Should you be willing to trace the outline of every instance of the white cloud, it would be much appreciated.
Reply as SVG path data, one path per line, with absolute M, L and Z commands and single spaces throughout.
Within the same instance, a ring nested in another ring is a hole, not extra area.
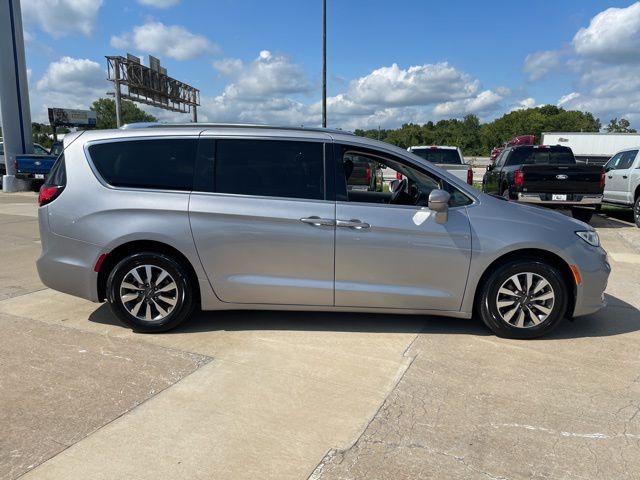
M 442 103 L 435 106 L 434 111 L 435 114 L 442 117 L 448 116 L 452 117 L 459 116 L 464 114 L 486 112 L 497 108 L 504 98 L 491 90 L 486 90 L 475 96 L 464 99 Z
M 267 50 L 262 50 L 254 61 L 247 65 L 237 59 L 226 59 L 212 63 L 214 67 L 222 74 L 231 78 L 232 82 L 225 89 L 224 95 L 237 99 L 244 100 L 262 99 L 267 96 L 302 93 L 309 91 L 310 84 L 300 66 L 294 63 L 286 56 L 273 54 Z
M 104 96 L 111 87 L 110 83 L 106 80 L 106 71 L 97 63 L 88 59 L 79 59 L 68 57 L 63 57 L 57 61 L 51 63 L 42 77 L 36 82 L 35 87 L 30 89 L 30 97 L 31 108 L 34 115 L 34 121 L 45 121 L 47 107 L 54 107 L 88 109 L 93 101 Z
M 181 0 L 138 0 L 138 3 L 147 6 L 163 9 L 169 8 L 176 5 L 180 3 Z
M 560 65 L 561 52 L 557 51 L 551 50 L 549 51 L 540 51 L 527 55 L 524 62 L 523 69 L 529 80 L 534 81 L 541 79 L 550 72 L 558 68 Z
M 576 52 L 580 55 L 594 59 L 604 63 L 610 63 L 615 64 L 627 62 L 640 62 L 640 2 L 637 2 L 626 8 L 610 8 L 601 12 L 593 17 L 588 27 L 580 29 L 574 37 L 573 44 Z
M 370 74 L 350 82 L 347 94 L 354 102 L 369 105 L 387 106 L 391 107 L 417 105 L 427 105 L 433 103 L 466 98 L 475 94 L 479 87 L 479 81 L 473 79 L 468 75 L 455 69 L 446 62 L 413 66 L 403 70 L 395 63 L 388 67 L 383 67 L 373 70 Z
M 32 23 L 36 24 L 43 30 L 52 36 L 58 38 L 66 35 L 81 34 L 88 36 L 92 34 L 98 12 L 104 0 L 22 0 L 21 6 L 24 20 L 27 24 Z
M 568 104 L 570 104 L 579 97 L 580 97 L 580 94 L 576 92 L 571 92 L 571 93 L 564 95 L 558 100 L 557 105 L 557 106 L 561 107 L 565 107 Z
M 167 25 L 156 21 L 153 21 L 134 27 L 133 31 L 111 37 L 111 46 L 121 50 L 129 48 L 133 48 L 160 56 L 164 56 L 179 60 L 189 60 L 207 54 L 214 54 L 220 51 L 219 47 L 202 35 L 195 34 L 178 25 Z
M 414 66 L 404 69 L 395 64 L 375 69 L 369 74 L 351 81 L 344 91 L 327 98 L 327 105 L 330 125 L 347 129 L 366 128 L 381 126 L 396 127 L 405 122 L 423 123 L 436 117 L 461 116 L 467 113 L 484 113 L 494 111 L 499 107 L 501 100 L 512 93 L 504 87 L 479 92 L 480 82 L 446 63 L 447 62 Z M 253 122 L 317 125 L 321 122 L 321 101 L 316 101 L 310 105 L 287 97 L 310 93 L 311 86 L 300 67 L 281 55 L 275 55 L 265 50 L 248 65 L 237 59 L 223 59 L 212 63 L 220 74 L 231 79 L 221 95 L 203 101 L 202 112 L 212 121 Z

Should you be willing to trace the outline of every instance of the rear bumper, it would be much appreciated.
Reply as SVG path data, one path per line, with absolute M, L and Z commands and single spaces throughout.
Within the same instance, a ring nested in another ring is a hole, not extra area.
M 97 274 L 93 269 L 96 261 L 102 252 L 101 247 L 54 234 L 49 229 L 46 213 L 47 207 L 40 207 L 39 218 L 42 248 L 42 252 L 36 263 L 39 276 L 43 284 L 55 290 L 95 302 L 99 301 L 97 291 Z
M 31 173 L 17 173 L 15 177 L 24 180 L 40 180 L 44 181 L 47 175 L 48 174 L 41 173 L 43 174 Z
M 544 205 L 553 205 L 557 206 L 564 205 L 577 205 L 592 206 L 602 204 L 602 194 L 567 194 L 567 200 L 551 200 L 551 194 L 539 193 L 517 193 L 517 199 L 519 202 L 526 203 Z

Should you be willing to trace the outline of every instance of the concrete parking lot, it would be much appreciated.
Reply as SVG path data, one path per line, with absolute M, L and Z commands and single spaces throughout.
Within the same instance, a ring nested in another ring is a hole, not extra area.
M 607 291 L 608 307 L 593 315 L 561 324 L 552 335 L 533 341 L 504 340 L 491 335 L 479 321 L 410 316 L 280 312 L 203 313 L 172 333 L 140 336 L 120 326 L 105 307 L 47 290 L 38 280 L 34 263 L 39 253 L 35 193 L 0 194 L 0 479 L 147 479 L 170 478 L 209 479 L 269 478 L 296 479 L 534 478 L 539 479 L 640 478 L 640 230 L 633 226 L 628 211 L 608 211 L 593 220 L 610 255 L 613 270 Z

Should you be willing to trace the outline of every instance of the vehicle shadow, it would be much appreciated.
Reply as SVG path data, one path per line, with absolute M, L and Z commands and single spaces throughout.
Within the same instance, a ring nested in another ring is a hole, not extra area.
M 268 310 L 232 310 L 234 311 L 198 312 L 189 320 L 165 335 L 219 331 L 270 330 L 295 331 L 319 331 L 375 333 L 409 333 L 487 336 L 492 335 L 479 318 L 463 319 L 421 315 L 375 314 L 365 313 L 272 311 Z M 640 310 L 633 306 L 615 297 L 607 295 L 607 301 L 610 306 L 594 314 L 563 322 L 550 334 L 541 338 L 545 340 L 565 340 L 573 338 L 604 337 L 624 334 L 640 330 Z M 106 304 L 91 313 L 88 320 L 97 323 L 121 326 Z
M 593 226 L 597 228 L 611 228 L 615 229 L 622 228 L 633 228 L 634 226 L 633 210 L 629 209 L 617 209 L 594 215 L 590 223 Z

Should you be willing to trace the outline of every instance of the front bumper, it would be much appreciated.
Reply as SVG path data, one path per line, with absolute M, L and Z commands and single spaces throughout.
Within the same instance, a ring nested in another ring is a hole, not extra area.
M 602 203 L 602 194 L 561 194 L 566 196 L 566 200 L 553 200 L 552 194 L 542 193 L 523 193 L 519 192 L 517 195 L 517 199 L 519 202 L 526 203 L 544 205 L 555 205 L 553 206 L 563 205 L 576 206 L 574 205 L 594 206 Z
M 577 287 L 576 292 L 575 305 L 573 315 L 574 317 L 591 314 L 606 306 L 606 301 L 604 292 L 607 286 L 611 268 L 607 258 L 606 252 L 600 247 L 595 249 L 586 245 L 580 247 L 581 252 L 577 257 L 577 266 L 580 272 L 582 279 L 582 284 Z

